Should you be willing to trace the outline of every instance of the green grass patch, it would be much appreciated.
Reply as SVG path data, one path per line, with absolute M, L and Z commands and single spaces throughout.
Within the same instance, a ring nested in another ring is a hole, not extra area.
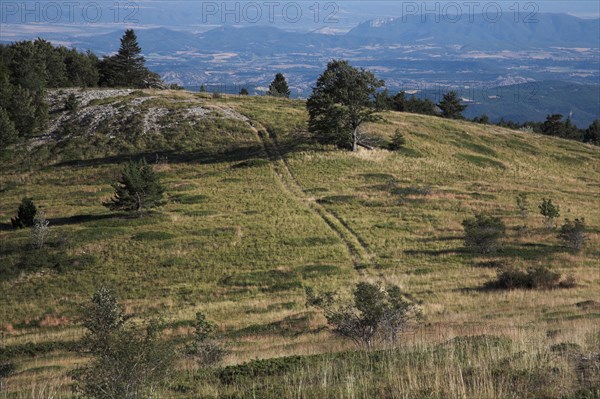
M 331 205 L 336 204 L 348 204 L 355 203 L 357 199 L 357 197 L 356 196 L 348 195 L 337 195 L 333 196 L 329 196 L 318 199 L 317 202 L 323 204 L 327 204 Z
M 176 195 L 170 197 L 172 202 L 180 204 L 195 204 L 202 203 L 208 200 L 209 197 L 205 195 Z
M 508 169 L 502 162 L 487 157 L 469 154 L 460 153 L 455 156 L 458 158 L 466 161 L 477 166 L 485 168 L 489 167 L 501 169 Z
M 317 278 L 323 276 L 330 276 L 342 273 L 341 270 L 338 266 L 332 265 L 307 265 L 296 268 L 297 271 L 301 274 L 303 278 Z
M 177 236 L 175 234 L 163 231 L 147 231 L 143 232 L 139 232 L 131 238 L 137 241 L 157 241 L 168 240 Z

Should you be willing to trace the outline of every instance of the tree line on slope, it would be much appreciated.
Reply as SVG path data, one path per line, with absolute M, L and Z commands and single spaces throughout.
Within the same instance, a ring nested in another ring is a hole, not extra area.
M 373 73 L 362 68 L 355 68 L 342 59 L 329 62 L 326 69 L 319 77 L 311 95 L 307 101 L 307 109 L 309 113 L 309 129 L 322 144 L 335 144 L 341 148 L 356 150 L 359 145 L 369 148 L 361 136 L 360 130 L 361 123 L 381 120 L 378 112 L 389 110 L 437 116 L 450 119 L 466 120 L 462 113 L 467 109 L 456 91 L 447 92 L 437 104 L 428 99 L 421 99 L 415 96 L 407 97 L 405 92 L 401 91 L 392 96 L 385 87 L 385 82 L 376 78 Z M 514 129 L 580 141 L 600 145 L 600 120 L 596 120 L 586 129 L 579 129 L 567 118 L 564 122 L 561 114 L 548 115 L 546 122 L 526 122 L 522 124 L 501 120 L 497 125 Z M 472 122 L 490 124 L 489 116 L 483 115 L 473 119 Z
M 127 30 L 121 39 L 120 47 L 117 53 L 100 59 L 90 51 L 82 52 L 62 46 L 54 46 L 49 42 L 40 38 L 34 41 L 21 41 L 6 45 L 0 44 L 0 150 L 11 144 L 20 142 L 44 131 L 48 121 L 48 106 L 45 100 L 46 89 L 68 87 L 119 87 L 142 88 L 162 86 L 159 76 L 147 69 L 134 30 Z

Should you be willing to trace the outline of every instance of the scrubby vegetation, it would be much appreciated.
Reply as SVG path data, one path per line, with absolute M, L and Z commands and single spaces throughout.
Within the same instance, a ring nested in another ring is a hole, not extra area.
M 546 199 L 544 198 L 538 207 L 541 215 L 544 217 L 544 223 L 547 229 L 552 229 L 556 227 L 556 220 L 560 215 L 560 207 L 552 203 L 552 199 Z
M 163 198 L 164 190 L 159 178 L 155 173 L 152 166 L 147 164 L 146 160 L 143 158 L 138 162 L 130 162 L 125 165 L 121 177 L 117 183 L 112 185 L 115 190 L 115 194 L 113 198 L 104 204 L 110 209 L 115 210 L 134 211 L 138 213 L 164 204 Z
M 498 250 L 500 245 L 500 239 L 504 237 L 505 233 L 506 227 L 501 218 L 481 213 L 472 218 L 466 219 L 462 222 L 465 232 L 465 245 L 485 254 L 493 252 Z
M 234 96 L 159 90 L 74 90 L 80 106 L 73 113 L 63 110 L 70 89 L 63 93 L 51 92 L 51 126 L 74 125 L 67 136 L 31 139 L 31 146 L 10 153 L 0 172 L 0 292 L 0 377 L 5 398 L 74 397 L 72 386 L 91 397 L 107 378 L 118 382 L 110 387 L 133 387 L 144 396 L 172 398 L 362 398 L 385 397 L 428 398 L 493 398 L 516 397 L 569 399 L 598 396 L 600 347 L 597 268 L 599 217 L 596 210 L 598 148 L 579 143 L 463 121 L 384 111 L 379 121 L 362 124 L 361 133 L 375 149 L 350 152 L 319 144 L 307 131 L 308 115 L 303 101 L 269 97 Z M 352 321 L 387 320 L 364 316 L 394 314 L 395 304 L 418 304 L 422 318 L 406 324 L 401 310 L 395 344 L 373 335 L 371 350 L 360 350 L 351 340 L 337 334 L 322 308 L 305 306 L 305 287 L 314 287 L 314 293 L 339 292 L 331 310 L 351 309 Z M 163 205 L 134 217 L 102 206 L 115 195 L 112 185 L 131 159 L 144 159 L 164 188 Z M 545 229 L 542 214 L 531 211 L 527 218 L 527 234 L 522 234 L 523 215 L 514 198 L 525 191 L 533 208 L 544 198 L 561 205 L 561 217 L 585 221 L 586 244 L 575 252 L 557 232 Z M 113 287 L 109 309 L 118 309 L 118 328 L 110 329 L 110 349 L 104 358 L 88 344 L 98 335 L 78 309 L 103 285 Z M 505 225 L 501 251 L 482 253 L 475 247 L 464 248 L 465 233 L 462 222 L 476 215 L 492 215 Z M 44 212 L 52 232 L 40 250 L 30 248 L 31 228 L 12 229 L 10 221 L 25 196 Z M 399 129 L 406 140 L 399 152 L 385 148 Z M 364 287 L 359 297 L 375 300 L 355 303 L 355 287 Z M 135 370 L 127 375 L 114 375 L 115 366 Z M 136 366 L 149 363 L 158 374 Z M 508 282 L 501 287 L 487 282 L 498 280 Z M 407 302 L 394 302 L 398 292 Z
M 565 223 L 561 226 L 559 233 L 559 237 L 565 241 L 571 248 L 577 251 L 581 250 L 583 246 L 588 239 L 587 237 L 586 230 L 585 220 L 576 218 L 573 222 L 568 219 L 565 219 Z
M 30 227 L 34 225 L 34 220 L 37 213 L 37 208 L 32 200 L 32 199 L 24 197 L 21 201 L 15 218 L 11 218 L 11 223 L 13 227 L 17 228 Z
M 516 268 L 510 267 L 500 269 L 496 280 L 487 283 L 487 287 L 499 289 L 549 289 L 562 287 L 565 288 L 571 288 L 576 284 L 572 276 L 561 282 L 561 274 L 553 271 L 542 265 L 529 268 L 525 272 Z
M 153 397 L 171 370 L 174 353 L 159 337 L 159 326 L 154 322 L 149 323 L 145 329 L 125 326 L 128 317 L 119 306 L 111 291 L 101 287 L 93 296 L 90 304 L 84 308 L 83 324 L 87 330 L 81 345 L 84 353 L 92 355 L 92 362 L 83 367 L 74 370 L 72 374 L 75 381 L 73 389 L 80 397 L 94 399 L 129 399 Z
M 377 343 L 385 343 L 389 345 L 397 344 L 402 334 L 409 326 L 410 322 L 419 317 L 420 313 L 418 309 L 402 292 L 398 286 L 383 287 L 379 284 L 373 284 L 362 282 L 355 287 L 353 294 L 353 301 L 349 303 L 340 303 L 333 292 L 328 292 L 316 295 L 310 287 L 306 288 L 307 305 L 316 307 L 323 311 L 328 323 L 331 327 L 334 334 L 352 341 L 357 345 L 369 349 L 373 348 Z

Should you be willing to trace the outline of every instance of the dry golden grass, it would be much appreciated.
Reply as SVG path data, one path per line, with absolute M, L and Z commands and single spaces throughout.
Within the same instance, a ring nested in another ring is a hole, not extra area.
M 165 338 L 189 337 L 196 312 L 201 311 L 217 324 L 232 349 L 224 364 L 232 365 L 258 358 L 326 354 L 286 375 L 266 379 L 265 397 L 408 398 L 424 397 L 521 398 L 525 388 L 497 376 L 499 363 L 522 352 L 508 369 L 529 376 L 556 365 L 550 391 L 537 391 L 537 397 L 560 397 L 577 389 L 572 361 L 549 352 L 549 346 L 564 342 L 579 344 L 584 351 L 597 352 L 599 308 L 577 306 L 584 301 L 600 301 L 599 249 L 600 235 L 598 149 L 583 144 L 485 126 L 418 115 L 385 113 L 386 123 L 367 126 L 368 133 L 387 139 L 400 127 L 409 142 L 398 154 L 383 150 L 346 153 L 298 141 L 306 124 L 302 101 L 226 96 L 219 99 L 181 91 L 148 92 L 164 105 L 178 107 L 190 104 L 233 109 L 267 128 L 286 160 L 240 168 L 241 158 L 229 158 L 218 152 L 194 156 L 174 155 L 156 167 L 175 199 L 153 216 L 135 220 L 109 218 L 100 203 L 111 194 L 109 183 L 119 167 L 108 159 L 91 165 L 53 165 L 24 173 L 10 168 L 0 171 L 0 213 L 7 223 L 23 195 L 31 195 L 52 220 L 67 219 L 68 223 L 53 225 L 55 233 L 69 238 L 68 255 L 95 257 L 93 265 L 61 272 L 48 267 L 5 276 L 0 283 L 0 347 L 77 341 L 83 333 L 76 320 L 77 308 L 101 283 L 114 287 L 127 312 L 136 314 L 137 320 L 160 316 L 166 321 Z M 377 369 L 365 354 L 351 354 L 345 362 L 332 353 L 354 349 L 321 329 L 325 319 L 304 307 L 303 286 L 340 290 L 348 295 L 356 281 L 396 283 L 422 303 L 424 322 L 404 337 L 401 353 L 389 352 Z M 29 356 L 16 356 L 17 373 L 7 379 L 0 398 L 70 398 L 67 372 L 85 359 L 60 349 Z M 576 288 L 546 291 L 487 291 L 480 288 L 497 274 L 495 269 L 480 265 L 493 259 L 524 268 L 540 264 L 576 278 Z M 504 251 L 491 257 L 462 253 L 462 220 L 480 210 L 501 215 L 509 228 Z M 590 243 L 578 254 L 564 248 L 554 232 L 545 231 L 535 209 L 542 197 L 550 197 L 561 206 L 561 218 L 585 217 L 590 230 Z M 243 392 L 244 386 L 225 386 L 206 377 L 188 360 L 180 360 L 177 381 L 190 389 L 189 393 L 167 390 L 164 397 L 208 397 Z M 436 346 L 457 337 L 483 335 L 510 338 L 508 347 L 489 347 L 483 354 L 468 348 L 469 363 L 453 350 L 440 354 Z M 29 232 L 0 229 L 0 257 L 4 265 L 18 265 Z M 260 139 L 251 131 L 230 130 L 223 133 L 233 149 L 247 150 L 249 142 L 260 150 L 249 158 L 265 156 Z M 529 193 L 531 210 L 526 234 L 513 229 L 522 224 L 513 201 L 519 191 Z M 355 240 L 373 264 L 357 273 L 347 240 Z M 140 232 L 167 232 L 173 237 L 156 241 L 135 238 Z M 323 214 L 338 224 L 341 235 L 324 222 Z

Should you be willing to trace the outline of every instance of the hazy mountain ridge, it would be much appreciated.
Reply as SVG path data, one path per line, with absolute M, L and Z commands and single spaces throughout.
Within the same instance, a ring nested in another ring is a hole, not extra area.
M 345 34 L 332 35 L 315 32 L 286 31 L 273 26 L 255 26 L 243 27 L 223 26 L 200 33 L 164 28 L 138 29 L 138 37 L 149 67 L 159 73 L 167 82 L 192 87 L 204 84 L 211 90 L 235 93 L 245 86 L 253 93 L 261 93 L 278 71 L 284 73 L 289 81 L 293 96 L 307 97 L 316 78 L 331 58 L 347 59 L 354 65 L 370 69 L 386 82 L 391 91 L 405 90 L 415 92 L 440 91 L 453 89 L 468 92 L 464 97 L 471 98 L 468 88 L 484 89 L 529 82 L 561 81 L 590 85 L 589 90 L 596 90 L 600 80 L 600 57 L 599 19 L 586 20 L 563 14 L 539 14 L 536 24 L 524 24 L 525 15 L 518 15 L 521 22 L 515 23 L 512 15 L 506 15 L 496 24 L 489 23 L 477 16 L 472 24 L 466 17 L 457 23 L 437 22 L 431 17 L 424 24 L 419 17 L 374 19 L 361 24 Z M 539 119 L 552 112 L 567 114 L 572 110 L 579 125 L 588 125 L 590 120 L 600 116 L 596 111 L 600 106 L 597 96 L 585 97 L 594 100 L 573 108 L 570 102 L 580 97 L 553 92 L 540 97 L 536 107 L 520 106 L 519 101 L 508 104 L 487 103 L 471 107 L 468 113 L 479 112 L 498 115 L 498 109 L 507 111 L 505 118 L 512 116 L 519 120 Z M 117 51 L 121 30 L 96 36 L 60 37 L 80 49 L 90 49 L 100 54 L 109 54 Z
M 524 14 L 520 14 L 500 17 L 497 22 L 493 22 L 476 13 L 471 20 L 465 15 L 455 22 L 442 17 L 438 23 L 433 16 L 428 16 L 424 23 L 421 16 L 409 16 L 376 21 L 366 21 L 350 31 L 347 35 L 372 38 L 387 42 L 404 43 L 420 42 L 441 45 L 459 45 L 466 49 L 493 50 L 491 49 L 519 50 L 530 48 L 544 48 L 568 46 L 598 48 L 600 41 L 599 35 L 600 19 L 586 20 L 564 14 L 539 14 L 534 17 Z

